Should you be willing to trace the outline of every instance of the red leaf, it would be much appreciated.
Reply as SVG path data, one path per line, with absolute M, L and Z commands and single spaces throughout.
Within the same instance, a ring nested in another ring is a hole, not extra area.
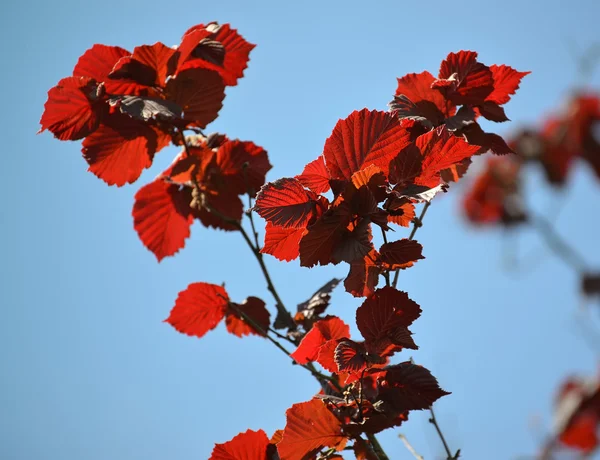
M 401 125 L 395 117 L 388 113 L 364 109 L 352 113 L 348 118 L 338 121 L 331 135 L 326 141 L 323 153 L 331 178 L 349 180 L 354 173 L 372 164 L 380 168 L 387 176 L 390 162 L 405 147 L 410 143 L 411 133 Z
M 434 187 L 440 184 L 440 172 L 470 157 L 479 151 L 480 146 L 469 144 L 459 137 L 452 134 L 442 126 L 418 137 L 414 144 L 403 150 L 393 162 L 391 177 L 395 183 L 408 183 L 413 182 L 418 185 Z
M 63 79 L 54 87 L 48 91 L 48 99 L 45 105 L 45 109 L 40 121 L 41 127 L 40 132 L 47 130 L 51 131 L 55 137 L 61 140 L 77 140 L 89 135 L 97 129 L 101 121 L 102 111 L 106 106 L 102 101 L 98 101 L 97 86 L 93 80 L 87 77 L 69 77 Z
M 243 73 L 249 60 L 249 54 L 255 45 L 248 42 L 238 33 L 236 29 L 232 29 L 229 24 L 218 25 L 212 23 L 206 26 L 202 25 L 194 26 L 185 33 L 179 48 L 182 54 L 179 66 L 178 72 L 191 68 L 205 68 L 218 72 L 227 86 L 235 86 L 238 79 L 243 77 Z
M 331 260 L 335 265 L 341 261 L 351 263 L 356 260 L 362 260 L 373 248 L 373 244 L 371 243 L 372 237 L 370 226 L 370 220 L 366 219 L 361 219 L 358 224 L 351 231 L 347 229 L 341 233 L 336 243 L 331 255 Z M 312 229 L 311 227 L 309 234 Z
M 174 74 L 177 57 L 177 51 L 159 42 L 152 45 L 145 45 L 139 46 L 134 49 L 133 55 L 122 58 L 115 66 L 110 75 L 110 79 L 123 79 L 132 80 L 142 85 L 152 87 L 164 87 L 167 77 Z
M 264 335 L 261 331 L 256 329 L 242 317 L 242 316 L 236 309 L 238 309 L 250 318 L 262 328 L 262 330 L 267 331 L 270 325 L 270 314 L 265 307 L 265 303 L 260 299 L 256 297 L 248 297 L 242 304 L 236 304 L 236 308 L 231 307 L 229 308 L 226 319 L 226 327 L 229 332 L 239 337 L 251 334 L 260 335 Z
M 179 293 L 176 303 L 169 316 L 165 321 L 172 325 L 177 331 L 191 336 L 202 337 L 210 330 L 214 329 L 226 314 L 228 306 L 228 296 L 224 288 L 217 285 L 206 283 L 192 283 L 185 290 Z
M 115 46 L 108 46 L 100 44 L 95 44 L 80 57 L 73 71 L 73 76 L 82 76 L 92 78 L 98 82 L 104 82 L 117 62 L 123 57 L 130 55 L 130 52 L 122 48 Z
M 203 195 L 204 204 L 209 206 L 215 213 L 206 208 L 195 210 L 195 214 L 204 226 L 211 227 L 228 231 L 234 231 L 239 229 L 238 225 L 224 220 L 220 215 L 237 222 L 241 220 L 243 213 L 243 204 L 240 198 L 235 193 L 227 192 L 217 193 L 207 193 Z
M 408 297 L 407 293 L 395 289 L 387 286 L 374 292 L 374 295 L 365 300 L 361 306 L 357 309 L 356 316 L 357 327 L 367 342 L 379 340 L 384 337 L 393 335 L 396 328 L 401 327 L 407 327 L 411 325 L 413 321 L 419 317 L 421 312 L 419 305 Z
M 345 287 L 347 292 L 351 293 L 354 297 L 367 297 L 372 295 L 378 283 L 381 270 L 377 262 L 380 254 L 373 248 L 362 260 L 353 261 L 350 265 L 350 271 L 344 282 Z
M 238 194 L 255 193 L 264 185 L 266 175 L 272 166 L 269 162 L 267 153 L 263 148 L 258 146 L 251 142 L 245 141 L 234 140 L 224 142 L 219 148 L 217 154 L 217 164 L 220 168 L 223 179 L 227 189 Z
M 405 227 L 409 227 L 415 216 L 415 205 L 406 199 L 398 199 L 392 198 L 388 204 L 386 204 L 385 208 L 388 212 L 388 222 L 396 224 Z
M 426 71 L 419 74 L 414 73 L 408 74 L 399 79 L 394 101 L 390 104 L 392 110 L 398 110 L 397 114 L 401 118 L 417 119 L 424 118 L 430 122 L 432 126 L 438 126 L 442 124 L 445 118 L 452 116 L 457 108 L 438 91 L 430 87 L 435 79 L 431 73 Z
M 424 258 L 422 255 L 422 245 L 413 240 L 402 239 L 397 241 L 383 244 L 380 249 L 381 261 L 389 266 L 390 269 L 394 270 L 400 268 L 406 268 L 412 266 L 414 262 Z
M 477 53 L 472 51 L 460 51 L 457 53 L 450 53 L 442 63 L 440 68 L 439 77 L 432 85 L 433 88 L 450 88 L 450 92 L 447 92 L 449 99 L 457 105 L 479 105 L 491 94 L 494 88 L 494 80 L 492 72 L 488 67 L 482 64 L 477 61 Z
M 339 339 L 334 339 L 326 341 L 320 348 L 316 360 L 323 368 L 330 372 L 335 373 L 339 372 L 338 366 L 335 360 L 335 351 L 339 343 Z
M 332 262 L 339 263 L 340 260 L 334 261 L 332 260 L 334 252 L 348 226 L 351 217 L 346 206 L 339 206 L 329 210 L 314 224 L 310 226 L 307 233 L 300 242 L 300 258 L 301 266 L 311 267 L 317 264 L 326 265 Z
M 437 381 L 430 371 L 423 367 L 409 362 L 388 366 L 378 379 L 380 383 L 379 398 L 390 406 L 398 413 L 410 410 L 418 410 L 429 409 L 434 402 L 441 397 L 450 394 L 440 388 Z
M 185 246 L 185 240 L 190 236 L 190 227 L 193 222 L 192 210 L 189 206 L 192 198 L 190 189 L 179 190 L 179 186 L 167 183 L 159 178 L 143 187 L 136 193 L 133 209 L 134 227 L 144 245 L 155 254 L 159 262 L 165 257 L 173 255 Z
M 225 86 L 220 76 L 215 72 L 204 69 L 190 69 L 179 73 L 176 77 L 170 79 L 166 85 L 166 98 L 179 105 L 183 109 L 184 113 L 183 119 L 188 122 L 203 129 L 218 116 L 218 113 L 222 106 L 222 102 L 225 96 L 224 90 Z
M 510 100 L 510 96 L 515 93 L 519 86 L 522 78 L 532 72 L 519 72 L 507 65 L 493 65 L 489 67 L 493 75 L 494 83 L 494 90 L 486 97 L 486 101 L 490 101 L 501 105 L 506 103 Z
M 315 453 L 325 447 L 332 447 L 339 451 L 343 449 L 348 439 L 342 434 L 342 424 L 329 410 L 321 400 L 314 399 L 307 402 L 295 404 L 285 413 L 287 421 L 282 440 L 277 446 L 281 460 L 305 460 L 312 457 Z
M 326 317 L 326 318 L 316 322 L 308 333 L 304 337 L 295 351 L 290 355 L 300 364 L 306 364 L 309 362 L 316 361 L 318 357 L 320 348 L 329 340 L 338 339 L 350 336 L 349 326 L 345 324 L 342 320 L 337 317 Z
M 479 146 L 479 153 L 485 153 L 489 151 L 497 155 L 503 155 L 515 152 L 508 146 L 502 137 L 493 133 L 484 132 L 478 124 L 472 124 L 460 132 L 471 146 Z
M 283 178 L 267 184 L 259 191 L 254 208 L 258 214 L 273 225 L 288 228 L 306 228 L 316 215 L 316 196 L 313 192 L 307 191 L 297 179 L 291 178 Z
M 215 445 L 209 460 L 269 460 L 267 453 L 270 443 L 266 433 L 262 430 L 254 431 L 248 430 L 237 435 L 229 441 L 225 443 Z
M 89 165 L 89 170 L 109 185 L 121 186 L 127 183 L 132 183 L 138 179 L 144 169 L 151 166 L 155 152 L 165 145 L 159 145 L 159 139 L 156 132 L 145 123 L 120 114 L 113 114 L 93 133 L 84 139 L 82 153 Z
M 301 184 L 315 193 L 320 194 L 326 193 L 330 189 L 329 178 L 329 173 L 325 165 L 324 157 L 320 155 L 317 159 L 307 164 L 304 169 L 301 175 L 295 177 Z
M 300 241 L 307 231 L 303 228 L 294 229 L 275 226 L 271 222 L 267 222 L 265 230 L 265 239 L 263 248 L 261 249 L 261 253 L 271 254 L 278 259 L 284 261 L 290 261 L 296 259 L 299 255 L 299 247 Z
M 336 372 L 340 372 L 357 373 L 362 371 L 367 366 L 366 351 L 364 344 L 360 344 L 351 340 L 341 340 L 335 349 L 335 361 L 337 369 Z

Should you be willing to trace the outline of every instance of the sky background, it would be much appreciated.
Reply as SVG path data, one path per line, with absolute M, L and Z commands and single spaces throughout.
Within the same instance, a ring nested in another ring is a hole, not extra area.
M 0 48 L 4 59 L 0 76 L 3 106 L 0 116 L 4 146 L 0 161 L 2 176 L 0 288 L 0 458 L 7 460 L 208 459 L 215 442 L 224 443 L 242 430 L 263 428 L 269 435 L 285 425 L 285 410 L 294 403 L 308 400 L 318 389 L 313 378 L 264 339 L 233 337 L 220 326 L 200 340 L 181 335 L 164 322 L 178 293 L 192 282 L 226 283 L 231 297 L 238 302 L 253 294 L 272 303 L 258 268 L 239 235 L 207 230 L 196 223 L 184 251 L 158 264 L 133 231 L 131 209 L 135 192 L 163 170 L 177 151 L 165 148 L 135 185 L 110 188 L 86 170 L 78 142 L 60 142 L 47 133 L 35 136 L 48 89 L 70 73 L 79 56 L 96 42 L 128 48 L 160 41 L 173 46 L 190 26 L 215 20 L 230 23 L 255 45 L 244 79 L 228 91 L 220 116 L 208 129 L 255 142 L 268 150 L 273 165 L 269 180 L 300 173 L 304 165 L 319 155 L 337 120 L 362 107 L 384 110 L 395 90 L 397 77 L 427 69 L 435 74 L 447 53 L 464 49 L 478 50 L 481 62 L 532 71 L 506 109 L 511 122 L 493 128 L 503 134 L 526 123 L 535 124 L 545 113 L 558 107 L 579 79 L 571 43 L 583 48 L 598 39 L 599 2 L 513 1 L 468 3 L 387 1 L 213 2 L 127 0 L 96 3 L 73 1 L 4 2 L 0 9 Z M 546 249 L 531 230 L 508 236 L 497 230 L 471 229 L 459 215 L 460 184 L 435 200 L 416 238 L 424 245 L 425 259 L 401 274 L 399 286 L 422 306 L 423 314 L 412 327 L 420 351 L 398 355 L 427 366 L 451 394 L 436 404 L 437 417 L 452 449 L 461 448 L 465 459 L 515 459 L 534 454 L 550 427 L 552 399 L 558 385 L 570 373 L 592 374 L 597 371 L 597 354 L 581 332 L 586 325 L 599 332 L 597 304 L 583 311 L 578 278 Z M 535 170 L 527 179 L 527 196 L 532 207 L 556 220 L 557 231 L 583 252 L 590 265 L 599 267 L 600 185 L 583 165 L 575 170 L 566 194 L 549 191 Z M 307 269 L 268 258 L 268 265 L 285 302 L 293 307 L 334 276 L 346 276 L 346 265 Z M 406 425 L 379 435 L 391 459 L 412 458 L 396 436 L 402 432 L 426 459 L 440 458 L 443 449 L 425 413 L 414 413 Z M 330 310 L 354 326 L 354 312 L 360 302 L 338 287 Z M 600 87 L 600 68 L 587 83 Z

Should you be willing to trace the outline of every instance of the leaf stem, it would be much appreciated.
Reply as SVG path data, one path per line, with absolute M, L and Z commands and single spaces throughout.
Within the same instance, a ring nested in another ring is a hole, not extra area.
M 372 446 L 373 450 L 379 459 L 380 460 L 389 460 L 389 458 L 385 452 L 377 439 L 374 434 L 369 433 L 368 432 L 367 437 Z
M 424 206 L 419 217 L 413 220 L 413 227 L 408 239 L 412 241 L 418 229 L 423 226 L 423 220 L 427 211 L 431 205 L 431 201 L 427 201 Z M 396 289 L 398 281 L 400 269 L 396 269 L 392 285 Z
M 453 455 L 442 432 L 440 427 L 437 421 L 434 410 L 432 405 L 429 410 L 431 416 L 429 420 L 430 423 L 433 424 L 442 442 L 447 455 L 447 460 L 455 460 L 459 458 L 460 454 L 460 449 Z

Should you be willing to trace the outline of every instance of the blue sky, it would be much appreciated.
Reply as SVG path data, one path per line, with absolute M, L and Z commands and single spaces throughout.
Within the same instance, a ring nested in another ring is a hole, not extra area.
M 200 340 L 180 335 L 164 322 L 179 291 L 194 281 L 225 283 L 234 301 L 253 294 L 271 301 L 257 266 L 239 236 L 195 227 L 184 251 L 159 263 L 142 245 L 132 227 L 131 208 L 136 190 L 165 168 L 176 152 L 174 147 L 160 151 L 153 166 L 135 185 L 111 189 L 87 171 L 78 142 L 60 142 L 47 133 L 35 136 L 48 89 L 70 73 L 79 55 L 96 42 L 127 47 L 160 41 L 172 46 L 189 26 L 210 21 L 229 22 L 256 46 L 245 78 L 227 92 L 224 107 L 210 129 L 265 146 L 274 165 L 268 179 L 294 175 L 318 155 L 337 120 L 360 108 L 384 109 L 396 89 L 396 77 L 426 69 L 436 74 L 440 61 L 452 50 L 475 49 L 485 64 L 502 63 L 531 72 L 506 110 L 513 122 L 493 127 L 503 134 L 523 123 L 535 123 L 543 113 L 557 107 L 579 78 L 569 43 L 585 46 L 598 39 L 598 2 L 521 1 L 481 2 L 471 5 L 446 2 L 191 2 L 105 1 L 96 5 L 77 1 L 8 3 L 0 7 L 0 29 L 4 71 L 0 75 L 3 101 L 2 210 L 0 361 L 0 459 L 207 459 L 215 442 L 223 442 L 248 428 L 272 431 L 285 425 L 285 409 L 309 398 L 318 390 L 311 377 L 263 339 L 233 337 L 221 326 Z M 597 368 L 597 355 L 583 339 L 581 325 L 592 322 L 581 308 L 577 277 L 547 252 L 533 232 L 507 236 L 496 230 L 472 230 L 458 215 L 459 186 L 435 201 L 418 236 L 427 259 L 401 274 L 399 286 L 423 307 L 423 315 L 412 327 L 420 350 L 409 355 L 432 370 L 450 395 L 436 405 L 438 418 L 452 448 L 461 448 L 466 459 L 505 459 L 534 454 L 549 425 L 556 386 L 569 372 L 593 373 Z M 600 212 L 600 186 L 584 166 L 573 173 L 566 196 L 547 190 L 534 170 L 526 185 L 531 206 L 551 216 L 560 207 L 556 228 L 596 266 L 600 266 L 597 230 Z M 290 305 L 300 303 L 329 278 L 346 275 L 345 266 L 310 269 L 267 260 L 284 300 Z M 381 434 L 381 441 L 392 458 L 411 458 L 396 435 L 401 431 L 427 459 L 439 458 L 443 450 L 425 414 L 414 414 L 405 426 Z M 338 288 L 331 311 L 351 323 L 358 301 Z M 523 265 L 506 267 L 516 243 Z M 600 69 L 588 83 L 598 88 Z

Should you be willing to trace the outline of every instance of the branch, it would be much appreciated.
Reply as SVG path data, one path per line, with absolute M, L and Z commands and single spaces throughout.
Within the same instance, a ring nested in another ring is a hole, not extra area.
M 404 434 L 399 434 L 399 437 L 403 442 L 406 447 L 413 456 L 418 460 L 424 460 L 424 457 L 418 454 L 414 448 L 409 442 L 407 438 Z
M 375 453 L 380 460 L 389 460 L 389 457 L 388 457 L 380 444 L 374 434 L 368 433 L 367 437 Z
M 438 423 L 432 406 L 429 410 L 431 415 L 429 422 L 434 425 L 435 428 L 442 442 L 447 455 L 447 460 L 455 460 L 459 458 L 460 454 L 460 448 L 453 456 Z
M 582 256 L 561 237 L 556 231 L 550 222 L 545 218 L 541 216 L 533 216 L 530 220 L 531 225 L 540 233 L 548 247 L 560 258 L 568 265 L 577 272 L 584 273 L 587 271 L 587 264 Z
M 431 201 L 427 201 L 424 206 L 419 217 L 413 220 L 413 227 L 408 239 L 411 240 L 413 239 L 417 231 L 423 224 L 423 220 L 426 213 L 431 204 Z M 397 269 L 395 273 L 392 285 L 395 289 L 397 286 L 400 269 Z
M 292 359 L 293 363 L 297 364 L 295 360 L 291 357 L 291 353 L 275 339 L 268 334 L 268 330 L 266 330 L 251 317 L 244 312 L 235 304 L 228 301 L 228 306 L 234 310 L 239 315 L 258 332 L 260 333 L 272 343 L 280 350 Z M 324 381 L 328 381 L 333 383 L 340 387 L 336 380 L 333 378 L 317 371 L 311 363 L 304 365 L 300 365 L 300 367 L 305 368 L 323 385 Z

